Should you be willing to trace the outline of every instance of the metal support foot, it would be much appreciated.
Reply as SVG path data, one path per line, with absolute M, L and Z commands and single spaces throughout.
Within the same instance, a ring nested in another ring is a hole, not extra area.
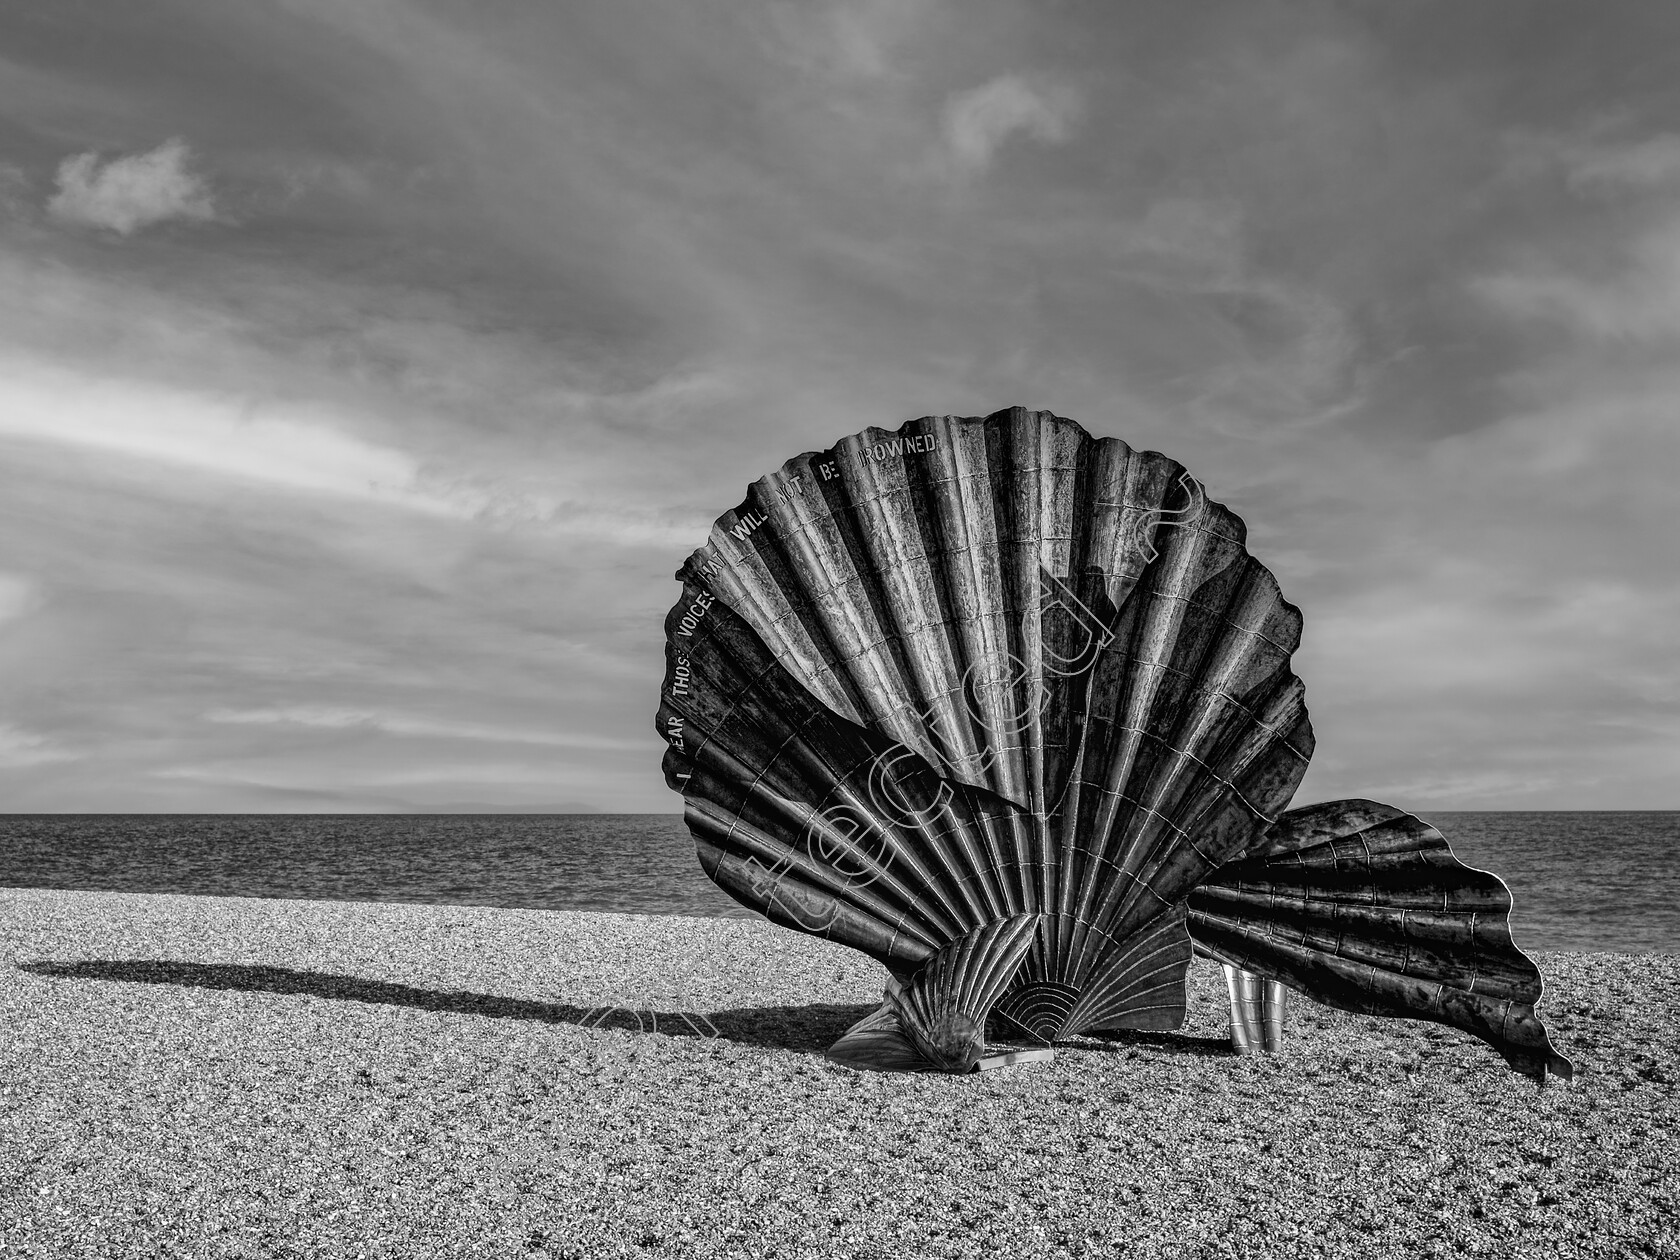
M 1268 980 L 1229 964 L 1222 964 L 1230 1001 L 1230 1031 L 1233 1050 L 1240 1055 L 1279 1052 L 1282 1045 L 1288 989 L 1278 981 Z

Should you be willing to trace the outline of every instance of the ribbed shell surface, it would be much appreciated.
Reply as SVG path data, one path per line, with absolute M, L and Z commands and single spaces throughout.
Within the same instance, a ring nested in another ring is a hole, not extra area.
M 1302 623 L 1268 571 L 1246 552 L 1244 525 L 1169 458 L 1100 438 L 1052 414 L 1014 409 L 982 419 L 928 416 L 892 432 L 871 428 L 761 478 L 680 571 L 686 594 L 668 620 L 668 669 L 659 727 L 671 742 L 667 779 L 684 793 L 704 866 L 737 897 L 786 923 L 864 947 L 901 973 L 957 937 L 1003 915 L 1041 915 L 1020 979 L 999 1009 L 1044 1036 L 1092 1027 L 1175 1024 L 1159 976 L 1189 959 L 1181 902 L 1215 867 L 1245 854 L 1289 803 L 1313 749 L 1301 685 L 1288 666 Z M 863 845 L 885 862 L 860 883 Z M 776 879 L 743 880 L 743 863 Z M 836 836 L 832 810 L 848 811 Z
M 1230 964 L 1278 979 L 1328 1005 L 1361 1013 L 1433 1020 L 1464 1029 L 1493 1046 L 1518 1070 L 1542 1079 L 1548 1071 L 1569 1080 L 1574 1066 L 1553 1048 L 1535 1009 L 1544 988 L 1536 965 L 1514 945 L 1510 931 L 1511 895 L 1501 878 L 1462 864 L 1438 829 L 1404 810 L 1357 798 L 1313 805 L 1284 814 L 1252 855 L 1227 865 L 1192 892 L 1187 905 L 1192 934 L 1203 950 Z

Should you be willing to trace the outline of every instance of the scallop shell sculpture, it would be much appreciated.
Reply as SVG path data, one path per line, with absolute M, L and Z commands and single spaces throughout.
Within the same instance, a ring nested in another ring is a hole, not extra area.
M 677 573 L 685 592 L 667 619 L 667 670 L 659 715 L 668 784 L 681 792 L 703 870 L 736 899 L 782 925 L 851 945 L 884 963 L 892 978 L 882 1007 L 835 1043 L 831 1056 L 861 1067 L 970 1070 L 983 1053 L 988 1023 L 1047 1042 L 1094 1030 L 1179 1028 L 1185 1017 L 1185 977 L 1195 949 L 1224 962 L 1233 978 L 1233 1036 L 1274 1047 L 1284 985 L 1344 1009 L 1439 1020 L 1481 1036 L 1524 1073 L 1571 1072 L 1534 1015 L 1540 973 L 1509 941 L 1509 894 L 1496 878 L 1461 866 L 1438 832 L 1404 812 L 1358 800 L 1287 811 L 1314 748 L 1301 682 L 1289 669 L 1302 618 L 1245 545 L 1245 526 L 1178 464 L 1050 414 L 1016 408 L 983 418 L 925 417 L 892 432 L 871 428 L 761 478 Z

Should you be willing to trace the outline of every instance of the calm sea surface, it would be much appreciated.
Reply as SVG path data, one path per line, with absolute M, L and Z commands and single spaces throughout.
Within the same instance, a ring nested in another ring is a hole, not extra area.
M 470 904 L 520 908 L 606 910 L 719 917 L 751 916 L 703 877 L 680 815 L 323 816 L 319 815 L 0 815 L 0 886 L 270 897 Z M 1514 892 L 1514 936 L 1523 948 L 1680 952 L 1680 812 L 1427 813 L 1467 864 L 1499 874 Z

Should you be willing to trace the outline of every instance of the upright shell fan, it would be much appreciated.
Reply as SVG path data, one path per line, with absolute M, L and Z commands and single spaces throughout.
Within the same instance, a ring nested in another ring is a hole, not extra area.
M 1302 623 L 1268 571 L 1246 552 L 1244 525 L 1174 462 L 1046 414 L 1014 409 L 985 418 L 924 417 L 893 433 L 872 428 L 762 478 L 680 570 L 685 593 L 667 620 L 667 673 L 658 724 L 667 741 L 666 780 L 681 792 L 704 870 L 737 899 L 782 924 L 849 944 L 881 960 L 893 975 L 886 1003 L 830 1051 L 847 1063 L 967 1070 L 981 1054 L 989 1015 L 1047 1042 L 1086 1030 L 1179 1027 L 1192 940 L 1223 961 L 1300 988 L 1328 974 L 1303 961 L 1356 938 L 1302 923 L 1333 903 L 1319 897 L 1254 904 L 1255 863 L 1304 850 L 1294 839 L 1334 829 L 1339 802 L 1301 831 L 1285 812 L 1314 747 L 1300 683 L 1288 666 Z M 1485 931 L 1497 880 L 1482 875 L 1476 898 L 1430 911 L 1431 946 L 1381 954 L 1408 982 L 1358 1006 L 1453 1022 L 1490 1041 L 1525 1071 L 1566 1070 L 1532 1013 L 1539 975 L 1508 939 Z M 1505 975 L 1514 1012 L 1501 1025 L 1428 987 L 1463 983 L 1464 968 L 1440 964 L 1454 931 L 1490 957 L 1480 973 Z M 1443 886 L 1470 875 L 1440 843 L 1427 862 Z M 1386 904 L 1385 868 L 1367 872 L 1374 904 Z M 1267 952 L 1278 932 L 1297 952 Z M 1344 984 L 1325 999 L 1348 1005 Z

